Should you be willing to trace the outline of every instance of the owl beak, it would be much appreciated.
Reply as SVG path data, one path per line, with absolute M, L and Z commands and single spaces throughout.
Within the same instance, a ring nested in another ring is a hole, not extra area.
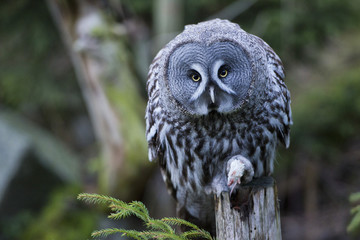
M 209 92 L 212 103 L 215 103 L 215 97 L 214 88 L 212 85 L 209 89 Z

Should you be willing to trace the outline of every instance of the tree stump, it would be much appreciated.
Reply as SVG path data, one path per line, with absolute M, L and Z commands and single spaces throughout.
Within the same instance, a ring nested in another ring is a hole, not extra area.
M 240 207 L 233 207 L 233 197 L 230 198 L 228 192 L 223 192 L 219 197 L 215 196 L 215 204 L 216 226 L 217 239 L 226 240 L 249 239 L 265 239 L 276 240 L 281 239 L 281 232 L 280 215 L 276 184 L 272 177 L 263 177 L 254 180 L 250 183 L 242 186 L 237 195 L 240 196 Z

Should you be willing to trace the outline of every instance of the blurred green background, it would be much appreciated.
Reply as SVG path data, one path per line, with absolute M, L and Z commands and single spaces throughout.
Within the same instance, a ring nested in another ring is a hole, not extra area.
M 105 209 L 86 205 L 76 200 L 77 193 L 94 192 L 111 195 L 126 201 L 141 200 L 147 205 L 153 218 L 174 215 L 174 202 L 168 195 L 156 165 L 148 162 L 144 118 L 146 95 L 145 87 L 148 67 L 157 51 L 187 25 L 218 17 L 228 19 L 239 24 L 243 29 L 264 39 L 281 56 L 286 72 L 286 83 L 292 95 L 293 126 L 291 130 L 291 147 L 286 150 L 280 147 L 277 159 L 275 176 L 279 192 L 283 239 L 356 239 L 360 224 L 360 218 L 346 231 L 352 217 L 350 209 L 356 205 L 349 203 L 349 195 L 360 190 L 360 2 L 351 0 L 205 0 L 103 0 L 99 1 L 41 0 L 0 1 L 0 240 L 15 239 L 89 239 L 93 230 L 117 225 L 107 219 Z M 117 223 L 122 227 L 137 227 L 137 222 L 131 219 Z

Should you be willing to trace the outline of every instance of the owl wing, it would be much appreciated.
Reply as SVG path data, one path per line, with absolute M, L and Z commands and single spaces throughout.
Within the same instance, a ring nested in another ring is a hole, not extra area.
M 287 88 L 284 81 L 285 75 L 283 65 L 279 57 L 269 45 L 260 38 L 256 36 L 252 35 L 255 39 L 262 47 L 266 51 L 266 55 L 268 64 L 268 69 L 270 74 L 271 88 L 275 97 L 275 99 L 271 102 L 272 106 L 271 107 L 278 113 L 276 119 L 277 120 L 275 125 L 277 132 L 278 138 L 283 145 L 288 148 L 290 144 L 290 127 L 292 124 L 292 120 L 290 103 L 291 103 L 290 97 L 290 93 Z
M 160 96 L 160 88 L 158 80 L 159 70 L 159 64 L 158 62 L 161 56 L 161 50 L 154 59 L 150 66 L 147 84 L 148 100 L 145 117 L 146 123 L 146 137 L 148 144 L 148 157 L 150 161 L 156 161 L 159 157 L 159 151 L 160 146 L 159 135 L 159 128 L 161 120 L 161 108 L 159 100 Z

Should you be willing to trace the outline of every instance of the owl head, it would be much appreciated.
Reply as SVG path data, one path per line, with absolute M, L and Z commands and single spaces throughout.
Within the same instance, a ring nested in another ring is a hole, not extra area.
M 175 106 L 182 109 L 183 112 L 192 115 L 206 115 L 214 111 L 225 114 L 239 110 L 249 99 L 253 92 L 254 86 L 258 77 L 259 68 L 263 68 L 262 62 L 254 58 L 265 57 L 261 48 L 256 48 L 256 39 L 253 39 L 251 35 L 242 30 L 238 25 L 225 20 L 217 19 L 194 25 L 185 26 L 185 30 L 176 37 L 160 52 L 160 56 L 164 59 L 164 67 L 161 73 L 164 85 L 168 92 L 163 94 L 166 98 L 163 102 L 171 102 L 171 107 Z

